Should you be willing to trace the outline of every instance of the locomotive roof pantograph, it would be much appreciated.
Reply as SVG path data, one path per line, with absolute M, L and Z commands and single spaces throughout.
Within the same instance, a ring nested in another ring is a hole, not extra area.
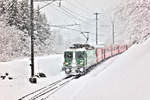
M 74 49 L 85 48 L 86 50 L 90 50 L 94 49 L 94 46 L 92 46 L 88 44 L 73 44 L 73 47 L 70 47 L 70 49 Z

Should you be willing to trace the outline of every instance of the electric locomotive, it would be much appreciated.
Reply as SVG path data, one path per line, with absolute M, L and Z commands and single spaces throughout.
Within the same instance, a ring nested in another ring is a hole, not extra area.
M 78 75 L 76 74 L 81 74 L 81 75 L 86 73 L 90 68 L 99 63 L 115 55 L 120 54 L 127 50 L 130 46 L 126 45 L 122 45 L 118 46 L 116 45 L 108 47 L 98 47 L 94 48 L 94 47 L 87 44 L 74 44 L 74 46 L 69 49 L 64 52 L 64 61 L 63 65 L 62 70 L 65 71 L 66 74 L 70 74 L 73 75 L 73 74 Z
M 87 44 L 74 44 L 74 46 L 69 49 L 64 52 L 64 61 L 62 70 L 64 70 L 66 74 L 84 74 L 90 66 L 91 66 L 97 63 L 96 60 L 96 49 L 94 47 Z

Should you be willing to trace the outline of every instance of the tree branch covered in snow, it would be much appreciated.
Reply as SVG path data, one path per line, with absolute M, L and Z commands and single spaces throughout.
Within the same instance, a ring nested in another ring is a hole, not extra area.
M 149 36 L 148 35 L 150 32 L 150 27 L 149 29 L 150 23 L 150 1 L 148 0 L 127 0 L 126 3 L 124 3 L 118 7 L 116 8 L 114 16 L 115 14 L 116 18 L 121 24 L 118 25 L 122 26 L 122 29 L 120 29 L 120 33 L 125 36 L 133 42 L 138 42 L 142 41 L 145 36 Z
M 16 29 L 16 27 L 11 27 L 6 25 L 4 22 L 0 21 L 0 47 L 1 47 L 0 50 L 0 61 L 6 61 L 16 57 L 25 56 L 29 55 L 29 48 L 28 44 L 30 43 L 29 40 L 28 36 L 19 30 Z
M 0 3 L 0 45 L 1 46 L 0 51 L 0 61 L 6 61 L 12 59 L 10 58 L 29 56 L 30 54 L 30 36 L 29 32 L 30 30 L 29 19 L 30 21 L 29 13 L 29 9 L 28 0 L 24 0 L 20 1 L 16 0 L 1 0 Z M 41 14 L 38 10 L 35 10 L 34 17 L 34 26 L 35 26 L 34 30 L 35 54 L 38 55 L 43 55 L 52 53 L 54 47 L 55 35 L 55 34 L 51 32 L 46 18 L 45 14 Z

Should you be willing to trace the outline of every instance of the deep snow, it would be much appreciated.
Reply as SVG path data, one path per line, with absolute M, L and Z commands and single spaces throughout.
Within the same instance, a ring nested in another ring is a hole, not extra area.
M 149 40 L 145 42 L 142 44 L 137 44 L 131 47 L 129 50 L 122 54 L 112 58 L 106 61 L 101 64 L 87 75 L 84 76 L 78 79 L 74 80 L 68 84 L 63 88 L 62 88 L 57 92 L 49 97 L 48 100 L 150 100 L 150 66 L 149 68 L 150 62 L 149 60 L 150 56 L 150 38 Z M 30 84 L 28 80 L 30 76 L 30 70 L 29 63 L 30 63 L 29 59 L 24 59 L 12 61 L 10 62 L 0 63 L 0 75 L 2 75 L 6 72 L 8 72 L 10 76 L 14 78 L 15 79 L 11 80 L 6 79 L 4 80 L 0 79 L 0 100 L 15 100 L 26 94 L 55 81 L 62 78 L 66 76 L 65 75 L 62 71 L 61 73 L 61 68 L 63 61 L 63 56 L 61 55 L 53 55 L 46 57 L 42 57 L 36 58 L 36 71 L 38 71 L 46 73 L 47 77 L 46 79 L 38 79 L 38 82 L 35 86 L 35 84 Z
M 37 85 L 33 84 L 30 84 L 28 80 L 30 76 L 30 68 L 29 63 L 30 65 L 30 60 L 28 59 L 24 59 L 16 60 L 8 62 L 1 62 L 0 65 L 0 76 L 5 75 L 6 71 L 9 75 L 8 76 L 15 78 L 12 80 L 8 80 L 8 78 L 7 78 L 4 80 L 3 81 L 0 77 L 0 100 L 16 100 L 20 98 L 22 96 L 37 89 L 46 85 L 57 80 L 63 78 L 61 77 L 65 77 L 65 74 L 63 73 L 61 73 L 61 67 L 63 59 L 62 55 L 52 55 L 48 57 L 40 57 L 36 58 L 35 65 L 36 72 L 44 72 L 47 76 L 47 78 L 42 79 L 38 79 L 38 81 Z
M 149 53 L 150 47 L 150 40 L 149 40 L 145 42 L 145 43 L 132 46 L 129 50 L 119 56 L 115 58 L 113 58 L 98 66 L 98 68 L 96 69 L 88 75 L 79 79 L 80 80 L 75 81 L 71 83 L 66 87 L 61 90 L 49 98 L 49 100 L 65 100 L 67 96 L 67 100 L 150 100 L 150 85 L 149 87 L 150 81 L 150 66 L 149 68 L 150 63 L 149 61 L 150 55 L 150 51 Z M 102 70 L 102 68 L 104 69 L 106 70 Z

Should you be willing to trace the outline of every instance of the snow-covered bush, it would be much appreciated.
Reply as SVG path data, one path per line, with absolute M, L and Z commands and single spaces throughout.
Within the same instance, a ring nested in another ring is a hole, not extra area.
M 18 30 L 15 26 L 8 26 L 4 23 L 6 22 L 0 21 L 0 48 L 1 46 L 0 51 L 0 61 L 7 61 L 11 59 L 16 57 L 25 56 L 29 55 L 29 48 L 28 44 L 30 43 L 29 40 L 28 35 L 25 35 L 22 31 Z

